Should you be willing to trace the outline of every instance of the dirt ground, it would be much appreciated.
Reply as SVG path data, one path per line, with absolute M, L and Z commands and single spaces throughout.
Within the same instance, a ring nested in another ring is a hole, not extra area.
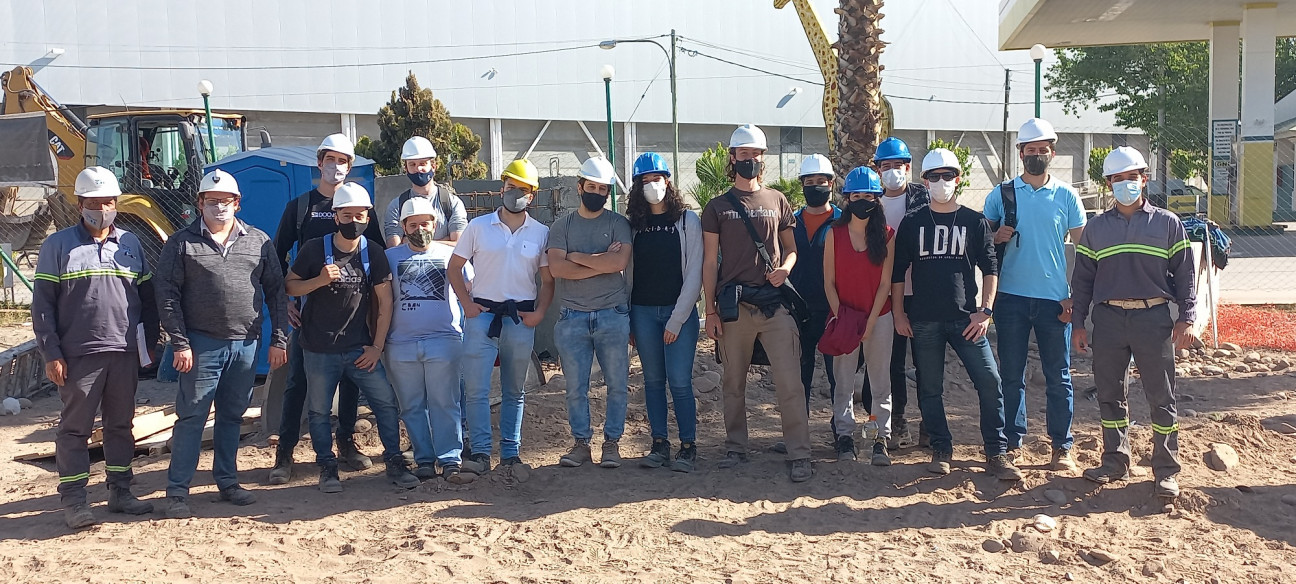
M 927 450 L 903 449 L 889 468 L 834 461 L 821 372 L 812 409 L 816 475 L 806 484 L 789 483 L 782 457 L 765 450 L 781 437 L 771 387 L 760 370 L 749 375 L 752 461 L 731 471 L 714 468 L 724 449 L 718 390 L 699 393 L 700 466 L 691 474 L 637 468 L 650 442 L 639 375 L 632 378 L 630 414 L 622 450 L 628 464 L 619 469 L 557 467 L 557 459 L 569 444 L 561 375 L 528 393 L 522 459 L 535 469 L 525 473 L 495 472 L 465 487 L 432 480 L 409 492 L 385 482 L 381 468 L 343 475 L 346 492 L 331 496 L 318 492 L 308 441 L 298 448 L 294 480 L 286 486 L 262 487 L 274 455 L 262 436 L 246 439 L 238 454 L 244 484 L 257 493 L 257 504 L 240 508 L 218 501 L 209 473 L 211 454 L 204 452 L 192 494 L 193 520 L 166 520 L 160 509 L 152 516 L 132 517 L 106 513 L 102 461 L 92 466 L 91 502 L 101 524 L 75 533 L 63 526 L 52 463 L 14 463 L 13 456 L 46 448 L 53 438 L 60 403 L 55 393 L 36 397 L 33 409 L 0 420 L 0 582 L 407 582 L 429 578 L 470 582 L 1060 582 L 1293 582 L 1296 553 L 1296 435 L 1284 435 L 1296 422 L 1296 377 L 1286 370 L 1181 379 L 1181 442 L 1183 495 L 1175 512 L 1167 515 L 1151 494 L 1149 410 L 1137 389 L 1131 398 L 1136 475 L 1129 483 L 1099 488 L 1079 477 L 1046 471 L 1042 386 L 1028 386 L 1031 433 L 1025 480 L 1012 485 L 987 477 L 981 461 L 974 394 L 966 379 L 950 378 L 945 398 L 956 443 L 954 473 L 941 477 L 926 472 Z M 1076 457 L 1082 468 L 1097 464 L 1101 446 L 1088 360 L 1076 360 Z M 169 456 L 164 454 L 136 458 L 136 493 L 156 501 L 163 496 Z M 1237 450 L 1241 464 L 1227 473 L 1210 470 L 1202 460 L 1211 443 L 1225 443 Z M 173 401 L 175 385 L 141 382 L 141 413 Z M 1041 512 L 1055 518 L 1058 528 L 1042 534 L 1029 527 Z M 705 341 L 694 373 L 716 370 Z M 369 455 L 381 452 L 372 430 L 358 439 Z M 597 434 L 604 402 L 596 385 L 593 416 Z M 917 425 L 916 398 L 905 413 Z

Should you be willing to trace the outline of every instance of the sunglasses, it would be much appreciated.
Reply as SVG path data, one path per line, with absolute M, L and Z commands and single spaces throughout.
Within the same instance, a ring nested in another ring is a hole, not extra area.
M 930 172 L 925 175 L 925 179 L 932 181 L 951 181 L 957 177 L 958 173 L 951 171 L 945 171 L 943 172 Z

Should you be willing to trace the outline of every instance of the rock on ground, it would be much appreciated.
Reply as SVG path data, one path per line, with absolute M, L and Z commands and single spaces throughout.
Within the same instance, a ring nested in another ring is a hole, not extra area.
M 1230 471 L 1239 464 L 1239 459 L 1236 450 L 1227 444 L 1217 443 L 1211 443 L 1209 452 L 1208 450 L 1204 457 L 1206 465 L 1213 470 L 1224 472 Z

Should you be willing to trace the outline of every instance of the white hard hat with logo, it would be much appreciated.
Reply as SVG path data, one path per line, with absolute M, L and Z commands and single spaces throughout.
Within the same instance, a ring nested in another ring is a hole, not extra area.
M 1132 170 L 1148 168 L 1148 164 L 1142 154 L 1134 148 L 1126 146 L 1122 146 L 1112 150 L 1105 158 L 1103 165 L 1103 176 L 1106 177 Z
M 198 193 L 215 192 L 221 192 L 241 196 L 238 183 L 233 176 L 223 170 L 218 169 L 209 173 L 202 178 Z
M 105 168 L 96 166 L 86 168 L 79 173 L 74 183 L 74 193 L 79 197 L 85 198 L 110 197 L 119 197 L 122 193 L 117 178 L 112 172 Z
M 804 159 L 800 167 L 799 177 L 803 177 L 813 175 L 826 175 L 830 177 L 835 177 L 835 173 L 828 158 L 820 154 L 812 154 Z
M 578 173 L 578 176 L 597 183 L 610 185 L 614 183 L 616 179 L 614 170 L 610 162 L 602 156 L 588 158 L 582 165 Z
M 931 170 L 943 168 L 949 168 L 961 174 L 962 167 L 955 153 L 947 149 L 941 148 L 930 150 L 923 158 L 921 171 L 922 175 Z
M 1056 142 L 1058 138 L 1056 133 L 1051 123 L 1046 120 L 1039 118 L 1032 118 L 1023 124 L 1019 130 L 1016 142 L 1018 146 L 1031 142 L 1042 141 Z
M 420 196 L 412 196 L 402 204 L 399 221 L 403 223 L 405 219 L 412 216 L 423 215 L 431 216 L 435 221 L 434 208 L 433 204 L 428 197 Z
M 345 134 L 337 133 L 328 136 L 323 140 L 317 149 L 317 153 L 325 150 L 337 152 L 345 155 L 353 159 L 355 158 L 354 146 L 351 140 Z
M 760 128 L 752 124 L 744 124 L 736 129 L 731 136 L 729 148 L 741 148 L 745 147 L 754 148 L 761 150 L 767 150 L 767 142 L 765 134 Z
M 401 161 L 410 160 L 419 160 L 436 158 L 437 154 L 431 142 L 426 138 L 419 136 L 414 136 L 407 140 L 403 146 L 401 156 Z
M 332 209 L 337 209 L 351 207 L 357 207 L 372 208 L 371 198 L 367 190 L 360 184 L 353 182 L 347 182 L 339 187 L 333 196 Z

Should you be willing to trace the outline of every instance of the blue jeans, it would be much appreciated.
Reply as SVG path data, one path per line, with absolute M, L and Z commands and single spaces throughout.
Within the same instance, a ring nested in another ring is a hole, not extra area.
M 533 350 L 535 330 L 520 322 L 514 323 L 511 318 L 504 317 L 499 338 L 493 339 L 488 336 L 488 329 L 495 315 L 484 312 L 475 318 L 465 319 L 461 373 L 465 389 L 466 411 L 471 447 L 474 455 L 481 454 L 490 455 L 493 451 L 493 441 L 490 405 L 491 376 L 497 356 L 500 363 L 500 377 L 502 400 L 500 411 L 500 460 L 519 456 L 526 376 Z
M 242 418 L 249 404 L 255 379 L 255 365 L 258 347 L 258 340 L 225 340 L 213 339 L 190 331 L 189 335 L 194 364 L 189 372 L 180 374 L 176 405 L 177 420 L 173 430 L 171 460 L 168 472 L 167 496 L 187 497 L 192 477 L 196 473 L 204 428 L 214 402 L 215 416 L 213 435 L 213 476 L 217 487 L 222 490 L 238 485 L 236 462 Z
M 1063 308 L 1058 301 L 1025 297 L 999 292 L 994 308 L 994 317 L 998 338 L 998 356 L 1007 418 L 1005 432 L 1008 449 L 1019 448 L 1027 431 L 1027 412 L 1025 400 L 1025 375 L 1030 336 L 1033 329 L 1039 349 L 1041 366 L 1046 382 L 1046 412 L 1047 430 L 1054 448 L 1067 450 L 1072 447 L 1073 391 L 1069 369 L 1070 361 L 1071 325 L 1058 320 Z
M 293 329 L 289 336 L 288 363 L 289 370 L 282 401 L 281 418 L 279 429 L 279 451 L 291 453 L 298 443 L 301 435 L 301 422 L 307 399 L 308 385 L 302 353 L 303 349 L 299 341 L 299 329 Z M 358 414 L 359 391 L 353 382 L 344 378 L 339 388 L 338 405 L 338 427 L 336 431 L 336 438 L 339 443 L 352 441 Z
M 372 371 L 366 371 L 353 364 L 363 352 L 360 348 L 343 353 L 319 353 L 303 350 L 303 362 L 305 367 L 308 389 L 307 395 L 309 430 L 317 462 L 322 466 L 337 459 L 333 451 L 331 417 L 334 394 L 343 378 L 351 380 L 365 396 L 368 404 L 376 418 L 379 437 L 384 448 L 383 459 L 388 462 L 401 460 L 399 425 L 399 413 L 394 392 L 386 377 L 382 363 L 377 363 Z
M 605 441 L 618 441 L 623 434 L 628 397 L 627 391 L 629 362 L 628 353 L 630 325 L 629 308 L 626 304 L 611 308 L 588 312 L 563 308 L 554 329 L 554 342 L 559 353 L 566 386 L 566 400 L 569 424 L 573 437 L 578 440 L 590 440 L 592 436 L 588 394 L 592 364 L 596 355 L 603 374 L 607 393 L 604 437 Z
M 386 348 L 386 367 L 398 400 L 403 421 L 418 464 L 459 464 L 463 445 L 459 366 L 462 344 L 461 338 L 439 337 L 404 343 L 389 343 Z
M 681 443 L 691 443 L 696 441 L 696 403 L 692 383 L 692 370 L 699 334 L 698 316 L 695 308 L 682 326 L 675 341 L 670 344 L 664 344 L 663 335 L 675 306 L 654 306 L 632 305 L 630 312 L 630 328 L 634 335 L 643 372 L 646 408 L 653 439 L 669 439 L 666 388 L 669 383 Z
M 917 393 L 923 424 L 929 434 L 932 451 L 952 453 L 952 441 L 942 397 L 944 380 L 945 348 L 947 344 L 953 348 L 967 371 L 978 394 L 980 415 L 980 427 L 986 456 L 993 456 L 1005 453 L 1007 442 L 1004 434 L 1005 418 L 1004 403 L 999 376 L 988 339 L 984 335 L 976 341 L 968 341 L 962 334 L 971 321 L 966 317 L 959 320 L 942 322 L 928 322 L 912 321 L 914 363 L 917 370 Z

